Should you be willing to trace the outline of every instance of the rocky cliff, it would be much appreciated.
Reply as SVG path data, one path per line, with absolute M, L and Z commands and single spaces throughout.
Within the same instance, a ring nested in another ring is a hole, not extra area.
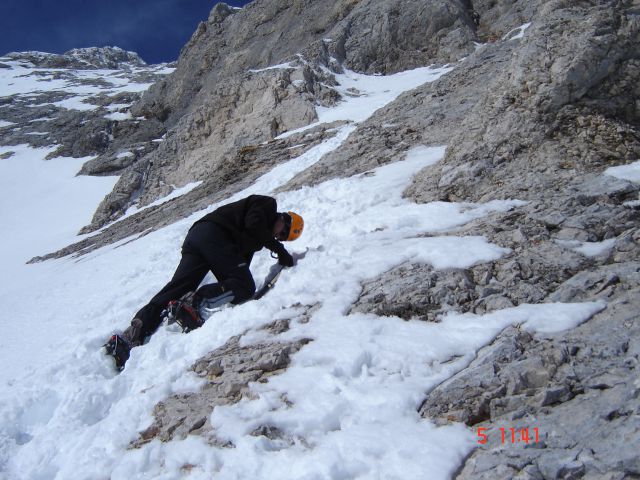
M 345 68 L 371 74 L 388 74 L 419 66 L 448 63 L 456 67 L 446 76 L 404 94 L 364 122 L 338 147 L 281 188 L 292 190 L 333 178 L 365 173 L 373 167 L 398 160 L 415 145 L 448 145 L 445 158 L 427 173 L 417 175 L 404 195 L 416 202 L 484 202 L 497 199 L 525 200 L 523 207 L 470 222 L 451 235 L 480 235 L 511 252 L 498 260 L 466 269 L 437 270 L 421 264 L 405 264 L 365 283 L 353 310 L 437 322 L 449 311 L 483 313 L 523 304 L 601 300 L 608 306 L 577 329 L 557 334 L 532 334 L 511 326 L 480 352 L 470 366 L 425 394 L 419 414 L 435 423 L 462 422 L 475 430 L 485 428 L 491 440 L 475 449 L 460 468 L 457 478 L 637 478 L 640 474 L 637 448 L 640 443 L 640 387 L 638 383 L 640 287 L 639 184 L 604 174 L 609 167 L 633 163 L 640 158 L 640 4 L 637 0 L 588 2 L 552 1 L 337 0 L 329 3 L 309 0 L 257 0 L 241 11 L 219 3 L 183 49 L 174 73 L 156 83 L 131 109 L 134 117 L 144 117 L 148 123 L 139 141 L 145 145 L 164 132 L 164 141 L 123 165 L 105 154 L 86 168 L 87 173 L 121 172 L 120 182 L 99 208 L 89 231 L 118 218 L 134 201 L 144 205 L 191 181 L 204 182 L 189 194 L 123 220 L 56 255 L 78 253 L 167 224 L 247 186 L 261 173 L 336 134 L 328 124 L 317 124 L 316 106 L 339 103 L 336 75 Z M 212 383 L 205 393 L 169 398 L 157 407 L 155 425 L 142 434 L 141 442 L 211 432 L 206 419 L 212 408 L 248 395 L 247 383 L 283 369 L 305 342 L 285 346 L 277 338 L 288 326 L 274 326 L 274 342 L 238 349 L 236 338 L 193 368 Z M 520 425 L 538 428 L 542 439 L 526 447 L 502 443 L 498 429 Z M 281 432 L 267 429 L 254 434 L 279 437 Z M 279 135 L 306 126 L 314 127 L 290 136 Z
M 134 202 L 143 207 L 194 180 L 215 185 L 201 188 L 194 196 L 211 199 L 211 191 L 223 188 L 230 182 L 214 174 L 233 157 L 246 161 L 246 149 L 254 150 L 285 132 L 313 123 L 316 119 L 315 105 L 333 105 L 340 97 L 330 86 L 336 83 L 331 74 L 345 67 L 369 73 L 391 73 L 426 64 L 456 61 L 472 51 L 475 28 L 470 7 L 466 2 L 430 2 L 425 5 L 411 1 L 389 2 L 344 0 L 332 3 L 330 10 L 321 2 L 283 1 L 255 1 L 241 11 L 218 3 L 206 22 L 202 22 L 182 51 L 175 71 L 168 80 L 156 83 L 131 110 L 134 117 L 145 117 L 150 125 L 161 124 L 167 134 L 153 154 L 142 155 L 131 164 L 123 165 L 111 156 L 102 155 L 84 169 L 87 174 L 121 171 L 121 179 L 100 207 L 86 232 L 99 228 L 121 216 Z M 146 138 L 147 143 L 156 138 L 157 128 L 152 128 Z

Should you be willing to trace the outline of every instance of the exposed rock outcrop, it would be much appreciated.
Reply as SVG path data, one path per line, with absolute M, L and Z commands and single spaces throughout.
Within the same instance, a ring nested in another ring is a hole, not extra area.
M 632 417 L 638 410 L 637 364 L 640 358 L 634 343 L 638 327 L 638 268 L 640 235 L 636 205 L 639 185 L 602 175 L 607 167 L 631 162 L 640 158 L 638 92 L 632 78 L 637 76 L 639 23 L 637 2 L 610 2 L 594 5 L 546 2 L 536 15 L 521 17 L 529 8 L 517 9 L 519 18 L 532 23 L 521 40 L 498 40 L 508 29 L 493 21 L 496 42 L 485 46 L 466 61 L 471 69 L 459 68 L 446 77 L 402 98 L 351 137 L 346 145 L 292 183 L 315 182 L 345 168 L 356 174 L 378 163 L 375 154 L 385 144 L 385 158 L 392 159 L 416 141 L 437 142 L 443 137 L 443 120 L 459 115 L 460 127 L 446 142 L 450 145 L 444 161 L 417 178 L 405 194 L 417 201 L 486 201 L 499 198 L 522 198 L 530 203 L 516 211 L 472 222 L 455 234 L 483 235 L 513 252 L 499 261 L 465 270 L 437 271 L 421 265 L 404 265 L 366 284 L 355 310 L 437 321 L 439 315 L 450 310 L 479 313 L 526 303 L 607 300 L 608 308 L 583 326 L 562 335 L 544 336 L 508 329 L 465 370 L 427 394 L 421 415 L 441 422 L 462 421 L 475 428 L 483 427 L 490 441 L 472 454 L 456 478 L 627 478 L 638 475 L 639 467 L 633 446 L 640 437 L 640 425 Z M 538 444 L 510 444 L 511 427 L 537 428 L 542 438 Z M 488 88 L 468 106 L 460 92 L 472 75 Z M 383 123 L 405 125 L 403 144 L 387 141 Z M 507 430 L 507 440 L 502 443 L 501 426 Z M 496 8 L 487 13 L 496 19 Z M 460 97 L 464 105 L 452 105 Z
M 207 381 L 198 392 L 175 395 L 156 405 L 153 424 L 140 434 L 140 438 L 131 446 L 138 447 L 156 438 L 165 441 L 184 438 L 190 434 L 204 435 L 210 443 L 230 447 L 217 439 L 210 423 L 211 414 L 216 406 L 227 405 L 239 401 L 243 396 L 250 395 L 249 382 L 267 382 L 269 376 L 276 375 L 289 365 L 290 357 L 311 340 L 304 339 L 289 343 L 267 342 L 240 346 L 241 335 L 229 339 L 226 344 L 197 361 L 191 368 L 194 373 Z M 280 333 L 288 329 L 288 321 L 281 321 L 267 327 Z M 272 436 L 276 434 L 274 427 L 264 426 L 265 431 Z
M 533 335 L 511 327 L 504 331 L 491 345 L 480 351 L 477 358 L 468 368 L 430 392 L 420 411 L 423 416 L 439 422 L 461 421 L 487 435 L 487 440 L 468 460 L 457 478 L 525 478 L 536 479 L 561 478 L 628 478 L 640 472 L 636 448 L 640 425 L 635 416 L 640 408 L 640 386 L 630 379 L 636 378 L 640 351 L 638 336 L 640 325 L 637 313 L 639 308 L 640 264 L 635 262 L 622 268 L 604 267 L 592 273 L 578 275 L 596 288 L 586 288 L 579 296 L 584 299 L 606 298 L 609 306 L 606 310 L 573 331 L 559 335 Z M 567 284 L 578 280 L 572 279 L 561 286 L 559 292 L 574 289 Z M 625 275 L 611 282 L 614 270 Z M 528 442 L 522 435 L 524 428 L 529 436 Z M 511 428 L 516 429 L 515 441 L 511 435 Z

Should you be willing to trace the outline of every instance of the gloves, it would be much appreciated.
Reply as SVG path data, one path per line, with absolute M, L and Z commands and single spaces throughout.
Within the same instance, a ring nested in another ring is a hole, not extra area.
M 278 254 L 278 263 L 281 265 L 285 267 L 293 267 L 294 265 L 294 259 L 285 249 Z

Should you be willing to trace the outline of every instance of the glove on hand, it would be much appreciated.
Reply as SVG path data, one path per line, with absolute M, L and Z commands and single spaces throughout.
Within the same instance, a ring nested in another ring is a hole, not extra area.
M 286 267 L 293 267 L 294 265 L 294 259 L 286 250 L 281 252 L 278 255 L 278 263 L 283 266 Z

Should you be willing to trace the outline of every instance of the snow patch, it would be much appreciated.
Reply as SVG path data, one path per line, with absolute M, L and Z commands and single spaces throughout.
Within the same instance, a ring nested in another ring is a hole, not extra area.
M 139 209 L 136 205 L 129 207 L 123 216 L 117 219 L 114 223 L 118 222 L 139 212 L 152 207 L 157 206 L 184 195 L 196 188 L 204 182 L 198 181 L 196 182 L 192 182 L 182 187 L 176 188 L 168 195 L 157 200 Z M 134 154 L 130 152 L 124 152 L 129 156 L 133 156 Z M 119 154 L 118 157 L 120 159 L 123 154 Z
M 616 178 L 630 181 L 636 183 L 640 183 L 640 161 L 637 161 L 630 164 L 612 167 L 606 169 L 604 173 L 607 175 L 612 176 Z
M 294 70 L 298 68 L 290 62 L 286 62 L 288 63 L 284 63 L 267 67 L 260 69 L 249 69 L 248 71 L 252 73 L 258 73 L 272 70 L 285 69 L 292 69 Z
M 556 243 L 562 246 L 570 249 L 587 257 L 595 257 L 603 254 L 611 250 L 615 244 L 616 239 L 612 238 L 599 242 L 584 242 L 573 240 L 556 240 Z
M 366 120 L 377 110 L 390 103 L 403 93 L 426 83 L 434 81 L 453 69 L 453 67 L 443 67 L 439 68 L 423 67 L 386 76 L 378 75 L 365 75 L 347 70 L 342 74 L 334 74 L 339 84 L 335 89 L 342 95 L 344 100 L 334 107 L 316 107 L 319 123 L 328 123 L 341 120 L 349 120 L 357 123 Z M 360 92 L 360 96 L 354 97 L 349 93 L 355 89 Z
M 70 110 L 90 111 L 99 108 L 99 106 L 84 102 L 89 96 L 76 96 L 60 101 L 50 103 L 52 105 Z
M 110 120 L 119 121 L 128 120 L 132 118 L 132 117 L 131 113 L 127 112 L 126 113 L 118 112 L 112 112 L 112 113 L 104 115 L 104 117 Z
M 531 26 L 530 22 L 522 25 L 510 31 L 502 37 L 502 40 L 514 40 L 523 38 L 526 30 L 527 29 Z

